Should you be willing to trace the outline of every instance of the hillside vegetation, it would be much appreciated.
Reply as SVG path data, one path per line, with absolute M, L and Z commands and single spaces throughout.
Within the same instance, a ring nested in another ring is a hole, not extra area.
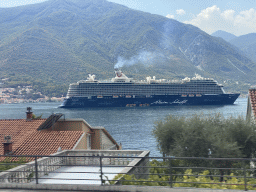
M 53 86 L 58 84 L 66 86 L 70 83 L 86 78 L 88 73 L 94 73 L 98 79 L 110 78 L 114 76 L 113 70 L 115 65 L 121 67 L 127 76 L 142 79 L 149 75 L 167 79 L 179 79 L 187 76 L 192 77 L 197 73 L 205 77 L 212 77 L 227 86 L 231 86 L 230 90 L 240 91 L 240 86 L 247 92 L 249 84 L 255 84 L 255 63 L 248 59 L 242 51 L 220 38 L 210 36 L 196 27 L 184 24 L 172 19 L 161 16 L 134 10 L 105 0 L 51 0 L 42 3 L 11 8 L 0 8 L 0 68 L 0 78 L 9 77 L 15 86 L 13 79 L 18 79 L 22 76 L 28 79 L 43 90 L 49 85 Z M 40 86 L 35 82 L 41 82 Z

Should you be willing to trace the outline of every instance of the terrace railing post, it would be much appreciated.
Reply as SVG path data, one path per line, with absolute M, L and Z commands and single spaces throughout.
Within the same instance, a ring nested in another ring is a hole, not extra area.
M 170 174 L 169 172 L 170 180 L 170 187 L 172 188 L 173 187 L 172 184 L 173 184 L 172 177 L 172 162 L 170 158 L 169 159 L 169 170 Z
M 103 185 L 103 176 L 102 163 L 102 157 L 100 155 L 99 159 L 100 157 L 100 175 L 101 181 L 101 185 Z
M 38 184 L 38 168 L 37 161 L 37 157 L 35 155 L 35 172 L 36 184 Z
M 244 159 L 242 164 L 243 166 L 244 182 L 245 191 L 247 191 L 247 186 L 246 173 L 246 164 Z

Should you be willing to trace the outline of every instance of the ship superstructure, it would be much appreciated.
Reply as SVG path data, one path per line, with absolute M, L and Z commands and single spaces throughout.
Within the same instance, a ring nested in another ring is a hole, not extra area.
M 214 105 L 233 104 L 239 95 L 240 94 L 225 94 L 223 87 L 214 80 L 210 78 L 204 78 L 199 75 L 192 78 L 185 78 L 181 80 L 173 80 L 159 79 L 148 77 L 145 80 L 137 81 L 132 78 L 129 78 L 119 70 L 115 70 L 116 76 L 109 81 L 99 81 L 95 79 L 95 75 L 91 75 L 85 80 L 78 81 L 77 83 L 70 84 L 66 98 L 61 106 L 62 107 L 106 107 L 141 106 L 170 105 Z

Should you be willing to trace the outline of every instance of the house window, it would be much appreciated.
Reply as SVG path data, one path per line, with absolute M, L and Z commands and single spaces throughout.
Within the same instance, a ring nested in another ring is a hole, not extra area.
M 87 134 L 87 149 L 91 149 L 91 135 L 89 134 Z

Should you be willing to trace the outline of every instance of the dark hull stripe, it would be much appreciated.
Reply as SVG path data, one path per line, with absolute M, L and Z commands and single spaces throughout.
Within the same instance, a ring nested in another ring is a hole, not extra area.
M 122 107 L 145 106 L 165 106 L 188 105 L 224 105 L 233 104 L 240 94 L 221 94 L 217 95 L 213 95 L 191 96 L 187 95 L 185 98 L 180 95 L 156 95 L 149 97 L 142 97 L 144 96 L 134 98 L 120 97 L 116 98 L 110 97 L 97 98 L 96 96 L 89 99 L 82 97 L 76 97 L 65 99 L 63 103 L 60 107 L 63 108 L 76 108 L 99 107 Z

